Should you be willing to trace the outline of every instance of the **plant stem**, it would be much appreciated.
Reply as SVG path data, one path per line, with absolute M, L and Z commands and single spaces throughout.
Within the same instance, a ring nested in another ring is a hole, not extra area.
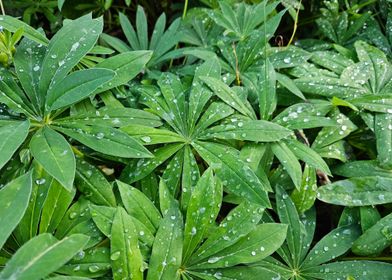
M 296 33 L 298 25 L 299 12 L 301 7 L 302 0 L 300 0 L 296 15 L 294 23 L 293 32 L 291 37 L 287 45 L 287 47 L 290 46 L 290 45 L 292 42 Z
M 0 0 L 0 4 L 2 15 L 5 15 L 5 11 L 4 7 L 3 2 L 4 1 Z
M 183 12 L 182 19 L 185 19 L 187 12 L 188 4 L 188 0 L 185 0 L 185 2 Z

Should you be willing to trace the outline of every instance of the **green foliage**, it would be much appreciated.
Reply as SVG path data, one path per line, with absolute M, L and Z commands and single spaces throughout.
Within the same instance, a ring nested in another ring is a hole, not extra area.
M 10 15 L 0 16 L 3 29 L 0 35 L 0 188 L 0 279 L 83 279 L 194 280 L 229 279 L 310 280 L 323 279 L 390 280 L 392 273 L 391 255 L 392 237 L 391 189 L 392 177 L 392 78 L 390 22 L 391 6 L 387 1 L 312 1 L 312 22 L 319 29 L 303 40 L 301 22 L 309 7 L 300 1 L 187 1 L 183 3 L 147 1 L 68 1 L 14 1 L 15 8 L 26 7 L 22 21 Z M 284 26 L 291 26 L 294 19 L 297 34 L 288 34 Z M 295 43 L 284 47 L 284 37 L 293 38 Z M 68 18 L 59 26 L 60 14 Z M 29 24 L 45 28 L 36 30 Z

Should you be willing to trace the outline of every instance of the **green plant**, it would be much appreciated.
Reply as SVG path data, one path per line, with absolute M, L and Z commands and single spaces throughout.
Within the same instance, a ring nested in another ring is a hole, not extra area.
M 210 280 L 215 279 L 322 280 L 392 280 L 391 229 L 392 107 L 390 92 L 392 73 L 388 43 L 388 3 L 384 1 L 329 1 L 316 21 L 327 26 L 316 33 L 307 34 L 307 40 L 290 43 L 301 35 L 302 13 L 309 11 L 308 2 L 284 1 L 202 1 L 209 9 L 195 1 L 177 2 L 120 3 L 109 1 L 85 1 L 79 5 L 106 16 L 94 19 L 91 14 L 80 17 L 75 12 L 49 40 L 44 33 L 11 16 L 0 16 L 4 31 L 4 52 L 10 54 L 0 73 L 0 279 L 71 279 Z M 122 30 L 117 30 L 111 18 L 113 10 L 130 13 L 136 7 L 135 29 L 125 13 L 119 13 Z M 289 47 L 281 45 L 287 33 L 280 22 L 291 23 Z M 59 9 L 73 11 L 72 1 L 57 1 Z M 165 9 L 151 29 L 147 17 L 154 19 Z M 311 10 L 322 5 L 310 0 Z M 166 14 L 171 22 L 166 30 Z

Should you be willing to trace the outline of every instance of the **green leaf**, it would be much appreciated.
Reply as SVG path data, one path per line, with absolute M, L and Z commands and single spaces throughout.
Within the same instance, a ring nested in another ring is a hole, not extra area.
M 152 55 L 152 51 L 135 51 L 131 52 L 127 52 L 116 55 L 106 59 L 96 65 L 95 68 L 102 68 L 111 70 L 115 71 L 116 75 L 111 81 L 107 83 L 102 87 L 98 89 L 95 93 L 99 93 L 127 83 L 127 82 L 131 80 L 144 69 L 145 66 L 150 59 Z
M 19 147 L 24 141 L 27 137 L 29 131 L 30 125 L 29 121 L 11 123 L 7 125 L 0 127 L 0 140 L 1 138 L 0 147 L 0 169 L 10 160 L 12 156 Z
M 332 175 L 327 164 L 318 153 L 313 150 L 313 149 L 298 141 L 297 140 L 287 139 L 285 141 L 290 149 L 297 158 L 303 161 L 309 165 L 310 166 L 321 171 L 326 174 L 331 176 Z
M 128 125 L 130 126 L 125 126 L 121 128 L 122 131 L 135 138 L 146 145 L 149 145 L 166 143 L 185 142 L 185 139 L 180 135 L 174 132 L 164 129 L 158 129 L 150 127 L 139 125 Z
M 184 146 L 181 143 L 179 144 L 169 144 L 165 146 L 161 147 L 156 150 L 154 154 L 154 158 L 150 159 L 142 159 L 133 162 L 127 166 L 124 170 L 122 174 L 122 180 L 130 184 L 144 178 L 156 169 L 160 165 L 176 153 L 180 149 Z
M 260 205 L 247 202 L 243 202 L 231 211 L 220 224 L 220 226 L 207 236 L 207 240 L 203 243 L 191 257 L 189 264 L 192 265 L 196 264 L 221 251 L 231 246 L 255 229 L 257 225 L 260 221 L 265 210 Z
M 76 192 L 74 188 L 70 191 L 66 189 L 56 181 L 53 178 L 51 184 L 42 208 L 41 218 L 39 226 L 39 233 L 44 233 L 45 232 L 54 233 L 59 225 L 72 202 L 75 196 Z M 78 213 L 73 213 L 70 218 L 75 218 Z
M 91 16 L 87 15 L 72 21 L 65 25 L 53 37 L 48 45 L 48 49 L 42 63 L 41 74 L 39 81 L 39 89 L 41 97 L 41 102 L 43 102 L 48 89 L 63 80 L 72 69 L 94 46 L 103 28 L 103 22 L 102 18 L 95 19 L 91 19 Z
M 261 260 L 275 252 L 283 243 L 286 237 L 287 225 L 269 223 L 265 223 L 259 225 L 247 235 L 243 237 L 231 246 L 208 258 L 209 259 L 194 266 L 194 268 L 200 269 L 225 267 L 232 266 L 239 264 L 253 263 Z
M 147 280 L 156 280 L 175 279 L 179 276 L 177 274 L 181 264 L 183 245 L 183 222 L 181 213 L 177 207 L 172 207 L 167 213 L 160 224 L 155 239 L 152 250 L 147 277 Z
M 113 221 L 111 232 L 110 245 L 111 243 L 111 256 L 110 256 L 114 280 L 128 278 L 138 280 L 143 280 L 143 267 L 142 269 L 143 261 L 142 256 L 138 246 L 138 235 L 132 221 L 131 217 L 127 214 L 123 208 L 119 207 L 116 212 Z
M 307 256 L 303 263 L 304 268 L 309 267 L 316 266 L 325 263 L 334 259 L 347 252 L 351 247 L 354 241 L 359 237 L 360 233 L 360 227 L 357 225 L 349 225 L 347 226 L 343 226 L 333 230 L 321 239 L 312 249 Z
M 72 73 L 56 84 L 48 90 L 46 98 L 46 111 L 51 111 L 69 106 L 84 99 L 94 93 L 95 90 L 107 82 L 113 79 L 115 72 L 105 69 L 94 68 L 90 69 L 80 70 Z
M 50 128 L 45 126 L 36 133 L 32 138 L 30 144 L 30 150 L 35 159 L 42 165 L 47 172 L 57 180 L 66 188 L 70 191 L 72 190 L 76 167 L 75 158 L 71 147 L 64 137 Z
M 24 32 L 23 33 L 24 36 L 40 44 L 47 45 L 49 41 L 44 34 L 36 30 L 24 22 L 19 20 L 16 18 L 11 16 L 3 15 L 4 16 L 0 16 L 1 25 L 5 28 L 4 29 L 8 30 L 12 32 L 16 32 L 18 29 L 22 27 Z
M 105 247 L 97 247 L 83 251 L 79 251 L 77 255 L 70 261 L 59 269 L 58 268 L 57 272 L 68 275 L 73 275 L 71 280 L 78 280 L 79 276 L 90 277 L 81 279 L 87 279 L 96 278 L 106 275 L 110 269 L 110 249 Z
M 223 184 L 229 192 L 240 196 L 252 202 L 258 203 L 265 207 L 270 207 L 270 203 L 267 194 L 267 186 L 263 186 L 256 175 L 249 166 L 239 159 L 239 152 L 229 147 L 219 144 L 197 141 L 193 145 L 193 146 L 201 156 L 216 173 L 219 178 L 223 181 Z
M 54 126 L 55 129 L 69 136 L 94 150 L 108 155 L 127 158 L 137 158 L 152 157 L 152 154 L 137 141 L 123 132 L 117 129 L 111 127 L 95 125 L 89 126 L 85 125 L 71 124 L 70 125 Z
M 266 58 L 263 65 L 260 70 L 261 74 L 258 80 L 258 94 L 259 110 L 260 118 L 267 120 L 271 117 L 276 108 L 277 103 L 276 88 L 276 73 L 273 66 L 270 61 Z
M 222 200 L 223 191 L 221 183 L 214 177 L 211 169 L 207 169 L 199 180 L 191 196 L 187 210 L 184 234 L 183 263 L 185 263 L 202 240 L 208 228 L 215 220 L 218 214 Z
M 241 113 L 253 119 L 255 118 L 255 114 L 241 99 L 236 93 L 236 92 L 220 80 L 212 77 L 200 77 L 201 80 L 209 86 L 212 90 L 221 100 Z
M 316 199 L 317 193 L 317 185 L 316 170 L 306 164 L 305 166 L 302 178 L 302 182 L 300 188 L 296 189 L 292 192 L 291 197 L 299 213 L 303 213 L 304 212 L 312 207 Z
M 270 122 L 262 120 L 239 121 L 235 120 L 237 121 L 227 124 L 225 124 L 213 127 L 207 130 L 200 135 L 201 139 L 206 138 L 231 139 L 252 141 L 261 142 L 272 142 L 281 140 L 281 139 L 289 136 L 293 132 L 277 124 Z
M 383 114 L 380 113 L 375 115 L 374 124 L 374 128 L 376 137 L 377 153 L 377 158 L 381 166 L 389 170 L 392 166 L 392 150 L 391 152 L 392 146 L 392 114 L 389 113 Z
M 392 245 L 392 214 L 389 214 L 381 219 L 374 225 L 364 232 L 353 244 L 352 249 L 353 253 L 363 256 L 375 255 L 379 254 L 386 248 Z
M 14 229 L 18 224 L 22 218 L 27 208 L 30 197 L 32 186 L 32 181 L 31 172 L 17 178 L 9 183 L 4 187 L 0 189 L 0 203 L 2 206 L 0 209 L 0 222 L 2 226 L 2 230 L 0 232 L 0 248 L 2 248 L 7 239 Z M 1 280 L 1 273 L 0 278 Z
M 161 216 L 158 210 L 150 200 L 139 190 L 131 186 L 121 182 L 117 180 L 117 183 L 123 203 L 125 208 L 129 214 L 145 224 L 150 230 L 154 233 L 159 226 L 161 221 Z
M 59 119 L 57 119 L 52 123 L 57 124 L 73 124 L 94 125 L 114 127 L 123 127 L 131 125 L 141 125 L 151 127 L 156 127 L 162 124 L 158 117 L 148 112 L 141 110 L 130 108 L 123 108 L 103 107 L 98 110 L 85 112 Z
M 392 182 L 392 178 L 388 178 L 376 176 L 371 176 L 367 177 L 358 177 L 337 181 L 319 188 L 317 198 L 328 203 L 347 206 L 368 206 L 388 203 L 392 203 L 392 195 L 390 191 L 390 186 Z
M 45 277 L 59 268 L 72 258 L 75 254 L 83 248 L 88 241 L 88 237 L 80 234 L 71 236 L 59 241 L 50 234 L 41 234 L 28 242 L 15 253 L 4 269 L 0 274 L 0 279 L 18 279 L 22 280 L 35 279 L 40 279 Z
M 371 261 L 341 261 L 322 265 L 316 269 L 314 269 L 310 275 L 316 277 L 320 279 L 328 280 L 335 279 L 343 279 L 368 280 L 372 279 L 383 280 L 389 280 L 392 273 L 392 265 L 388 263 L 383 262 Z
M 76 173 L 75 184 L 78 190 L 86 196 L 89 200 L 98 205 L 111 206 L 116 206 L 116 200 L 111 185 L 100 171 L 92 165 L 83 160 L 77 159 L 77 166 Z
M 377 208 L 371 206 L 367 206 L 365 207 L 361 207 L 359 208 L 360 218 L 360 223 L 362 230 L 362 232 L 364 232 L 370 228 L 378 222 L 381 218 L 381 216 Z
M 302 170 L 301 166 L 296 156 L 289 147 L 289 146 L 284 143 L 283 141 L 271 144 L 271 149 L 272 151 L 286 170 L 287 172 L 290 176 L 296 188 L 299 189 L 301 185 L 302 171 Z

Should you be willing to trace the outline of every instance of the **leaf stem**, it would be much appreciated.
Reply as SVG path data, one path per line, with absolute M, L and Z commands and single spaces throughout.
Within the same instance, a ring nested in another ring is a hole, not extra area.
M 4 7 L 3 2 L 4 1 L 0 0 L 0 4 L 1 10 L 3 17 L 5 15 L 5 11 Z
M 291 45 L 291 44 L 294 39 L 294 37 L 296 33 L 298 25 L 299 12 L 301 7 L 302 0 L 300 0 L 299 3 L 294 23 L 293 31 L 290 39 L 287 45 L 287 47 Z

